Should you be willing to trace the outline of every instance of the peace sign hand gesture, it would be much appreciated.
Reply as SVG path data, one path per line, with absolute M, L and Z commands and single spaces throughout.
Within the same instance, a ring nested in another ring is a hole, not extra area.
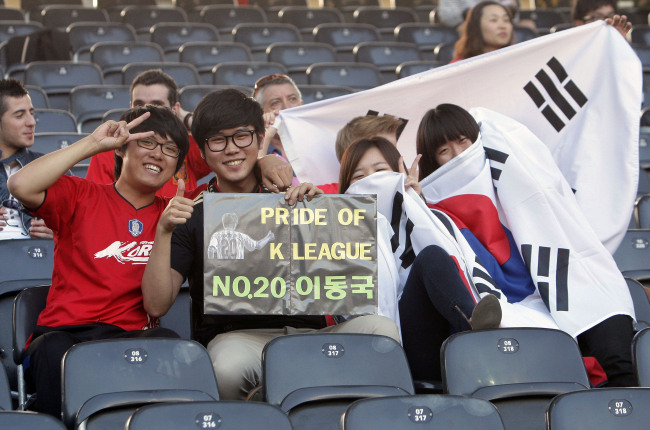
M 124 120 L 118 122 L 110 120 L 102 124 L 95 129 L 90 136 L 96 144 L 97 153 L 113 150 L 121 147 L 127 143 L 134 140 L 143 139 L 154 135 L 153 131 L 134 133 L 130 133 L 130 130 L 139 125 L 150 116 L 150 112 L 146 112 L 127 124 Z
M 420 195 L 422 190 L 418 180 L 418 163 L 422 155 L 418 154 L 415 159 L 410 169 L 409 168 L 407 172 L 407 167 L 402 157 L 400 157 L 399 162 L 399 172 L 406 176 L 405 183 L 405 189 L 411 188 Z

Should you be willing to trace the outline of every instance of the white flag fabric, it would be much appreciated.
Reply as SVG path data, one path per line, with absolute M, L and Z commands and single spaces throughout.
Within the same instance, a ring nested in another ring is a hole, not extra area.
M 454 103 L 467 109 L 477 106 L 485 107 L 510 117 L 525 125 L 550 149 L 553 158 L 573 190 L 580 207 L 602 242 L 611 253 L 617 248 L 629 223 L 638 180 L 638 143 L 639 111 L 642 99 L 642 70 L 638 58 L 624 38 L 613 28 L 601 21 L 541 37 L 403 79 L 369 90 L 282 111 L 278 130 L 290 162 L 300 180 L 320 184 L 337 182 L 339 166 L 334 149 L 336 134 L 351 118 L 374 112 L 393 115 L 408 121 L 398 141 L 398 148 L 407 161 L 415 159 L 415 138 L 418 125 L 425 112 L 441 103 Z
M 579 207 L 571 189 L 553 160 L 550 151 L 533 133 L 516 121 L 492 111 L 480 108 L 470 111 L 481 127 L 479 139 L 468 149 L 435 171 L 421 182 L 423 193 L 428 203 L 450 215 L 467 239 L 490 274 L 511 302 L 519 302 L 540 296 L 559 328 L 575 337 L 609 317 L 620 314 L 634 316 L 633 304 L 626 284 L 611 255 L 598 239 Z

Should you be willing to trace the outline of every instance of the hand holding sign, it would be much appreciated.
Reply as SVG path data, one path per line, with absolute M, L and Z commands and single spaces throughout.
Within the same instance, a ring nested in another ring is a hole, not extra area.
M 179 178 L 177 192 L 175 197 L 171 200 L 161 216 L 157 227 L 165 232 L 171 233 L 177 225 L 185 224 L 191 216 L 193 211 L 194 201 L 184 197 L 185 185 L 183 180 Z
M 415 159 L 410 169 L 407 170 L 406 165 L 402 157 L 400 157 L 399 162 L 399 172 L 404 174 L 406 176 L 405 183 L 405 189 L 411 188 L 419 194 L 421 194 L 421 187 L 418 180 L 418 164 L 420 159 L 422 155 L 418 154 Z
M 298 201 L 302 202 L 306 195 L 307 201 L 311 201 L 312 197 L 318 194 L 323 194 L 322 190 L 310 183 L 306 182 L 301 184 L 294 187 L 290 187 L 286 190 L 285 195 L 285 199 L 289 205 L 292 205 Z

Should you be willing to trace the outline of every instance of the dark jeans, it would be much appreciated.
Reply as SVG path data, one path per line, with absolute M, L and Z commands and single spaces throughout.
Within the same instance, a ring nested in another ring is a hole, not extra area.
M 468 319 L 471 315 L 475 305 L 474 299 L 461 278 L 456 264 L 445 250 L 435 245 L 431 245 L 422 250 L 417 256 L 413 264 L 399 303 L 400 319 L 403 346 L 407 357 L 413 378 L 417 380 L 441 380 L 440 359 L 440 349 L 443 342 L 450 334 L 471 329 Z
M 28 349 L 29 359 L 29 367 L 26 373 L 26 377 L 36 390 L 36 400 L 31 409 L 35 411 L 45 413 L 61 418 L 61 379 L 62 375 L 61 362 L 64 355 L 73 345 L 86 341 L 119 338 L 146 337 L 167 337 L 176 338 L 180 337 L 173 331 L 165 328 L 157 328 L 141 331 L 126 331 L 116 326 L 105 324 L 92 324 L 88 325 L 57 327 L 49 327 L 37 326 L 31 343 Z
M 634 333 L 632 319 L 626 315 L 614 315 L 581 334 L 577 338 L 582 355 L 595 357 L 603 368 L 608 378 L 607 387 L 625 387 L 637 385 L 632 359 L 631 346 Z

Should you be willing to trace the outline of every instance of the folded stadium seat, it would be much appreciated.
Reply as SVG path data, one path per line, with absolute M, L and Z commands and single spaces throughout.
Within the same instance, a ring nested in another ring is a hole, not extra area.
M 5 369 L 0 369 L 0 411 L 9 411 L 13 409 L 9 383 Z
M 81 7 L 83 2 L 82 0 L 21 0 L 20 4 L 22 10 L 26 12 L 26 19 L 29 21 L 36 21 L 41 19 L 40 11 L 44 8 L 50 5 L 72 5 L 76 6 Z
M 390 41 L 394 40 L 394 30 L 400 24 L 410 22 L 417 22 L 418 17 L 410 8 L 404 7 L 385 8 L 380 6 L 361 6 L 355 10 L 354 15 L 355 22 L 360 23 L 370 24 L 374 26 L 378 29 L 384 40 Z
M 318 24 L 313 31 L 314 41 L 331 45 L 337 52 L 338 61 L 354 61 L 353 49 L 358 43 L 372 41 L 377 41 L 381 40 L 381 36 L 376 28 L 369 24 L 345 23 L 339 24 L 335 23 Z
M 642 45 L 631 45 L 633 49 L 639 58 L 643 67 L 646 68 L 650 67 L 650 46 Z
M 285 414 L 276 407 L 259 402 L 225 401 L 213 402 L 175 403 L 158 404 L 141 407 L 130 417 L 125 428 L 127 430 L 171 430 L 197 428 L 208 429 L 213 428 L 221 430 L 292 430 L 291 423 Z
M 638 196 L 650 193 L 650 170 L 646 170 L 640 167 L 639 176 L 639 180 L 637 192 L 637 196 Z
M 89 7 L 85 7 L 66 5 L 51 5 L 44 8 L 40 11 L 40 22 L 47 28 L 53 28 L 61 30 L 65 30 L 66 27 L 75 22 L 95 22 L 108 23 L 108 15 L 105 10 Z
M 51 283 L 53 264 L 54 242 L 50 239 L 27 239 L 23 240 L 0 240 L 0 255 L 2 255 L 2 265 L 3 269 L 0 273 L 0 352 L 0 359 L 12 388 L 12 395 L 18 396 L 18 386 L 17 369 L 11 353 L 13 344 L 13 323 L 12 319 L 14 300 L 17 294 L 25 288 Z
M 634 216 L 638 228 L 645 229 L 650 229 L 650 194 L 645 194 L 639 197 L 638 197 L 635 203 Z
M 60 109 L 35 109 L 34 114 L 36 125 L 35 131 L 39 133 L 42 132 L 52 132 L 75 133 L 77 132 L 77 123 L 75 118 L 69 111 Z
M 378 0 L 319 0 L 318 4 L 321 5 L 321 4 L 325 7 L 330 7 L 335 8 L 341 11 L 344 19 L 344 22 L 349 23 L 354 23 L 354 12 L 358 7 L 363 6 L 380 6 L 381 2 Z
M 216 85 L 189 85 L 179 89 L 179 101 L 184 110 L 193 111 L 196 106 L 205 95 L 209 93 L 220 89 L 233 88 L 237 89 L 248 95 L 252 94 L 253 88 L 244 86 Z
M 59 61 L 40 61 L 29 63 L 25 68 L 24 84 L 40 86 L 47 94 L 51 108 L 62 109 L 67 110 L 69 103 L 69 93 L 75 86 L 84 85 L 103 84 L 102 71 L 97 65 L 87 62 Z
M 232 31 L 234 42 L 244 43 L 250 48 L 255 61 L 266 61 L 266 49 L 270 44 L 278 42 L 302 42 L 300 34 L 297 28 L 291 24 L 273 23 L 245 23 L 236 25 Z
M 151 41 L 159 45 L 164 50 L 166 61 L 179 61 L 179 49 L 182 44 L 189 42 L 215 42 L 219 40 L 218 30 L 212 24 L 202 23 L 157 23 L 150 29 Z
M 122 84 L 122 68 L 127 64 L 137 62 L 164 62 L 164 54 L 161 48 L 157 44 L 150 42 L 136 41 L 134 42 L 99 42 L 94 44 L 90 49 L 90 56 L 93 63 L 99 66 L 103 73 L 105 83 L 110 84 Z
M 632 344 L 632 353 L 637 379 L 638 383 L 640 387 L 650 387 L 650 328 L 647 328 L 635 334 Z
M 27 356 L 26 351 L 26 344 L 35 329 L 38 317 L 40 313 L 45 307 L 46 301 L 50 286 L 48 284 L 24 289 L 17 294 L 14 300 L 13 307 L 13 331 L 12 335 L 13 357 L 17 372 L 18 396 L 18 410 L 25 410 L 32 400 L 34 394 L 28 394 L 25 381 L 23 363 Z
M 178 23 L 188 23 L 187 15 L 184 10 L 180 8 L 167 6 L 163 7 L 159 6 L 126 6 L 120 11 L 121 22 L 132 25 L 135 29 L 138 36 L 142 40 L 148 41 L 150 28 L 156 24 L 161 22 Z
M 437 61 L 443 62 L 444 64 L 448 64 L 454 59 L 455 43 L 451 42 L 443 42 L 435 47 L 434 52 L 436 62 Z
M 633 279 L 625 277 L 633 302 L 636 318 L 634 330 L 637 331 L 650 327 L 650 302 L 643 286 L 641 283 Z
M 326 7 L 316 8 L 304 6 L 289 6 L 281 8 L 278 14 L 278 22 L 291 24 L 295 26 L 300 30 L 303 41 L 313 41 L 313 30 L 315 26 L 324 23 L 343 23 L 343 16 L 339 10 L 335 8 L 330 8 Z
M 555 25 L 568 22 L 565 18 L 561 11 L 552 9 L 546 9 L 524 10 L 523 9 L 519 11 L 519 16 L 520 20 L 528 19 L 534 21 L 538 29 L 549 29 Z
M 420 54 L 416 44 L 403 42 L 392 42 L 378 41 L 376 42 L 363 42 L 355 46 L 353 53 L 357 62 L 374 64 L 381 71 L 383 82 L 389 82 L 397 79 L 396 70 L 397 66 L 407 61 L 417 61 L 421 60 Z
M 90 47 L 97 42 L 134 42 L 136 39 L 135 29 L 130 25 L 117 22 L 101 23 L 103 24 L 82 22 L 76 22 L 69 25 L 66 29 L 70 39 L 74 54 L 74 59 L 78 61 L 90 61 Z
M 419 73 L 436 68 L 447 64 L 442 62 L 433 60 L 424 60 L 422 61 L 410 61 L 399 64 L 395 70 L 398 79 L 399 79 Z
M 78 428 L 82 424 L 87 429 L 123 428 L 128 417 L 140 406 L 154 403 L 192 401 L 214 401 L 219 399 L 216 380 L 211 361 L 205 348 L 196 342 L 182 339 L 147 338 L 128 338 L 86 342 L 75 345 L 65 353 L 62 363 L 62 417 L 68 428 Z
M 322 43 L 312 42 L 279 42 L 271 44 L 267 47 L 266 52 L 268 61 L 283 64 L 287 69 L 289 74 L 297 84 L 306 84 L 307 78 L 305 73 L 308 67 L 312 64 L 322 62 L 336 62 L 336 52 L 330 45 Z
M 620 429 L 633 430 L 647 429 L 650 418 L 650 410 L 647 406 L 650 402 L 650 388 L 603 388 L 563 394 L 556 397 L 551 403 L 547 412 L 547 429 L 552 430 L 578 430 L 583 429 L 616 430 Z
M 182 287 L 180 290 L 172 306 L 165 315 L 160 318 L 160 327 L 162 327 L 170 329 L 177 333 L 181 338 L 189 340 L 192 338 L 191 333 L 191 320 L 190 315 L 191 301 L 189 292 L 189 288 Z
M 295 430 L 337 428 L 345 408 L 354 400 L 370 397 L 414 395 L 414 388 L 405 354 L 399 343 L 388 337 L 378 335 L 341 333 L 312 333 L 280 336 L 267 343 L 262 354 L 263 391 L 265 400 L 287 413 Z
M 3 6 L 0 6 L 0 21 L 21 21 L 25 22 L 25 15 L 23 10 L 21 9 Z
M 189 42 L 182 45 L 179 49 L 180 61 L 195 66 L 199 74 L 201 84 L 210 84 L 213 82 L 212 69 L 215 65 L 226 62 L 248 62 L 253 61 L 252 54 L 249 48 L 244 43 L 228 42 Z
M 220 4 L 227 5 L 238 5 L 234 0 L 176 0 L 175 5 L 185 10 L 188 16 L 188 20 L 191 22 L 200 22 L 200 13 L 203 8 L 207 6 Z
M 396 41 L 416 44 L 420 51 L 420 55 L 423 60 L 435 60 L 434 51 L 435 47 L 441 43 L 448 42 L 455 43 L 459 37 L 457 31 L 453 28 L 426 23 L 404 23 L 395 27 L 394 36 Z
M 646 286 L 650 286 L 650 230 L 646 229 L 632 229 L 627 231 L 620 245 L 613 255 L 615 261 L 620 271 L 627 277 L 634 279 Z
M 647 172 L 650 172 L 650 127 L 641 125 L 640 129 L 639 148 L 639 159 L 640 167 Z M 641 121 L 643 122 L 645 117 L 644 115 L 645 111 L 642 111 Z
M 200 22 L 208 23 L 214 25 L 218 30 L 223 41 L 232 41 L 232 30 L 236 25 L 246 23 L 258 23 L 262 24 L 268 22 L 265 11 L 260 7 L 251 5 L 247 6 L 232 5 L 232 1 L 230 5 L 219 4 L 206 6 L 201 9 L 200 16 Z
M 121 11 L 127 6 L 157 6 L 157 0 L 96 0 L 92 3 L 96 3 L 96 7 L 106 10 L 109 15 L 110 22 L 121 22 Z
M 122 83 L 129 86 L 139 74 L 150 69 L 159 69 L 171 76 L 179 87 L 187 85 L 198 85 L 200 81 L 198 72 L 194 66 L 190 64 L 178 62 L 136 62 L 125 65 L 122 69 Z
M 382 84 L 381 74 L 378 68 L 372 64 L 364 63 L 338 62 L 340 63 L 317 63 L 310 66 L 307 70 L 307 75 L 309 84 L 331 85 L 347 86 L 359 90 L 363 90 L 373 88 Z
M 545 428 L 545 412 L 551 399 L 558 394 L 587 389 L 590 385 L 584 363 L 576 341 L 568 334 L 559 330 L 532 328 L 502 328 L 489 330 L 467 331 L 452 335 L 443 344 L 441 350 L 441 369 L 445 393 L 469 396 L 491 401 L 499 410 L 506 429 L 528 430 Z
M 225 85 L 249 87 L 253 86 L 258 79 L 264 76 L 274 74 L 286 74 L 288 73 L 285 67 L 279 63 L 261 62 L 252 61 L 254 62 L 234 62 L 217 64 L 212 70 L 213 78 L 213 84 L 218 85 Z
M 38 86 L 32 85 L 25 85 L 25 89 L 26 88 L 30 96 L 33 105 L 35 109 L 50 109 L 49 102 L 46 92 Z
M 30 34 L 44 29 L 41 23 L 35 22 L 11 21 L 0 21 L 0 42 L 6 41 L 16 36 L 21 36 Z
M 637 24 L 633 26 L 629 33 L 631 43 L 638 45 L 643 45 L 650 46 L 650 26 Z
M 0 412 L 0 427 L 4 430 L 20 430 L 27 429 L 50 430 L 66 430 L 66 429 L 62 422 L 50 415 L 32 412 L 10 411 Z
M 396 429 L 405 430 L 414 429 L 421 430 L 434 429 L 457 430 L 504 430 L 501 418 L 496 408 L 489 402 L 485 400 L 461 396 L 445 395 L 416 395 L 414 396 L 384 397 L 358 400 L 351 404 L 343 414 L 342 423 L 342 430 L 392 430 Z
M 327 99 L 341 96 L 354 93 L 354 89 L 350 87 L 333 85 L 297 85 L 301 93 L 303 101 L 306 104 Z
M 514 25 L 514 39 L 515 43 L 518 43 L 533 39 L 539 36 L 534 30 L 529 27 Z
M 107 110 L 119 108 L 127 108 L 130 104 L 130 87 L 127 85 L 84 85 L 73 88 L 70 94 L 70 112 L 76 117 L 78 130 L 79 132 L 90 133 L 102 122 L 102 117 Z

